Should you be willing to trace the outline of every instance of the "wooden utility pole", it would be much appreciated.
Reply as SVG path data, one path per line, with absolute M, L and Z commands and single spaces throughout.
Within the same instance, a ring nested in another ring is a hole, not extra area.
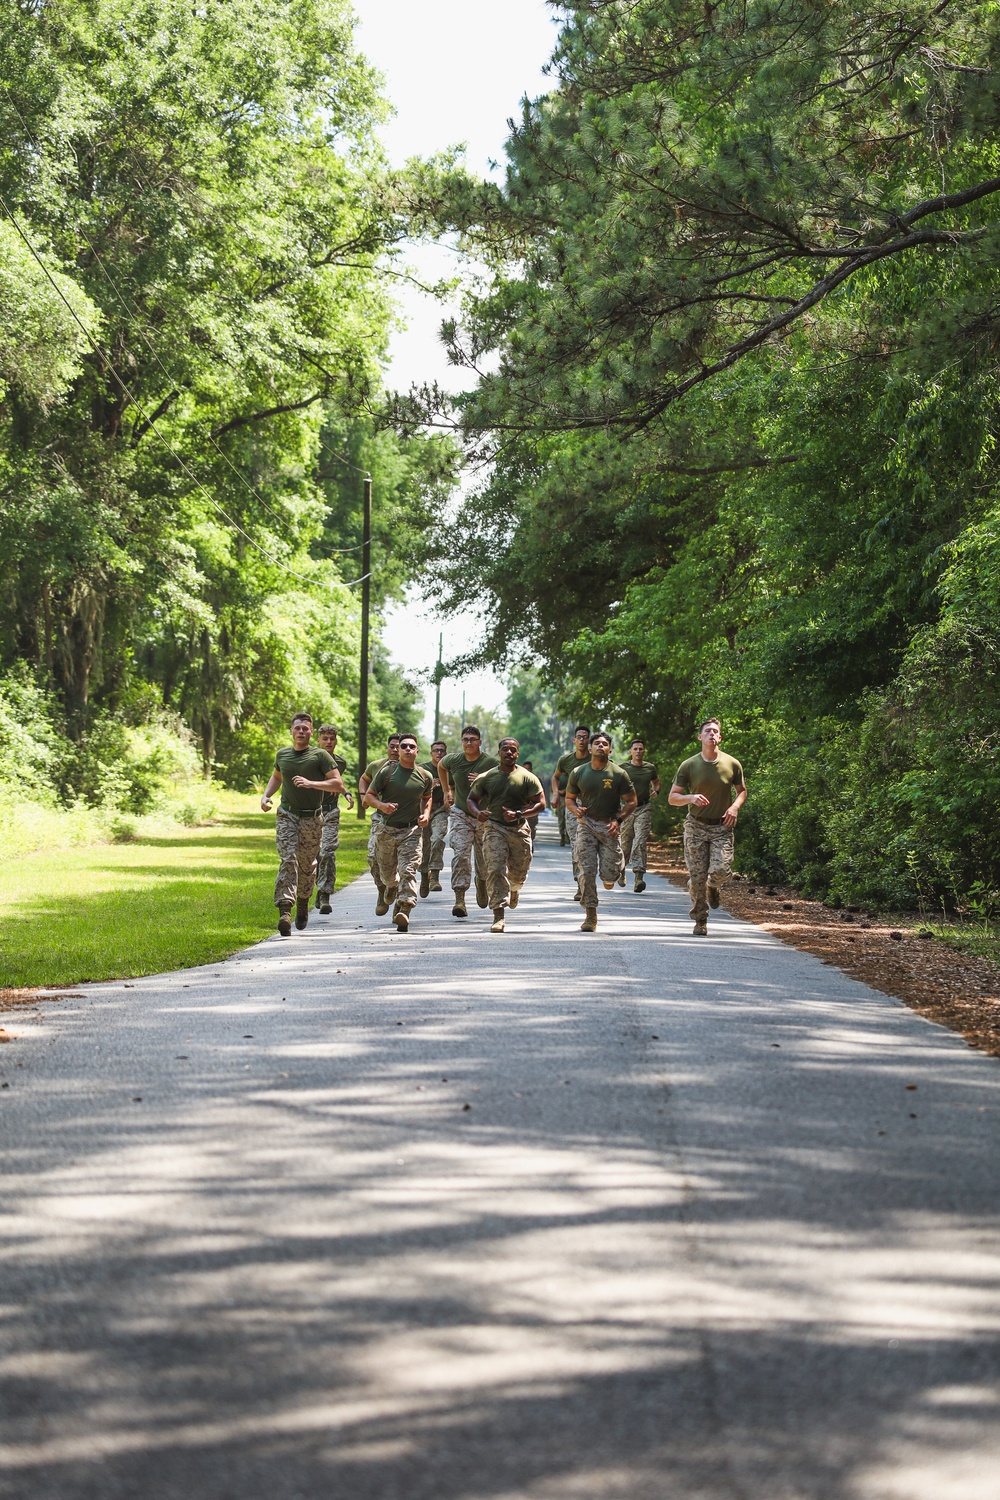
M 434 721 L 434 741 L 440 740 L 440 706 L 442 671 L 443 637 L 443 633 L 439 633 L 439 652 L 435 676 L 436 687 Z
M 369 472 L 364 478 L 363 501 L 362 592 L 362 604 L 358 738 L 359 760 L 359 776 L 368 764 L 368 741 L 370 650 L 371 527 L 372 511 L 372 480 Z M 359 796 L 357 806 L 358 817 L 363 820 L 365 816 L 363 801 Z

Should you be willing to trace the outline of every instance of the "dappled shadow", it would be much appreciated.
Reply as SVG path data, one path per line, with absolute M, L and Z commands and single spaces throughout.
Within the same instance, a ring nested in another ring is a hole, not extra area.
M 38 1497 L 343 1497 L 347 1500 L 821 1498 L 825 1500 L 986 1500 L 995 1487 L 1000 1341 L 996 1068 L 933 1027 L 753 930 L 723 922 L 711 946 L 692 939 L 679 892 L 651 903 L 623 894 L 602 903 L 602 937 L 581 935 L 562 866 L 546 854 L 504 938 L 491 938 L 476 912 L 464 928 L 447 917 L 447 896 L 421 905 L 405 938 L 372 921 L 370 888 L 359 885 L 294 941 L 273 940 L 226 964 L 122 987 L 104 986 L 58 1015 L 54 1045 L 23 1049 L 27 1066 L 10 1093 L 3 1380 L 5 1494 Z

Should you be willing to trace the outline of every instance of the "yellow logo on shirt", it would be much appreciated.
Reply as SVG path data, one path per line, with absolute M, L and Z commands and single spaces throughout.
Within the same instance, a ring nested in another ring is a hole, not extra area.
M 612 781 L 609 777 L 609 779 L 604 780 L 603 784 L 605 788 L 612 788 Z

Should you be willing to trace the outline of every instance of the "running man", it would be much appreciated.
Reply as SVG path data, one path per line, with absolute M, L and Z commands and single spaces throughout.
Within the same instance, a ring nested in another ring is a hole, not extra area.
M 329 753 L 320 747 L 310 747 L 313 726 L 312 715 L 300 711 L 291 720 L 292 746 L 277 750 L 273 770 L 261 798 L 261 811 L 270 812 L 271 799 L 280 784 L 281 799 L 276 816 L 276 843 L 279 856 L 279 867 L 274 890 L 274 903 L 279 912 L 278 930 L 282 936 L 291 936 L 291 906 L 296 905 L 295 927 L 304 930 L 308 923 L 310 899 L 315 879 L 322 831 L 322 804 L 326 793 L 340 794 L 346 791 L 340 772 Z
M 399 762 L 387 760 L 375 774 L 365 795 L 365 804 L 374 808 L 382 816 L 375 842 L 379 889 L 376 915 L 384 915 L 395 901 L 392 919 L 400 933 L 408 930 L 410 913 L 417 902 L 417 873 L 420 857 L 422 831 L 429 823 L 433 790 L 433 778 L 427 770 L 416 765 L 417 741 L 415 735 L 405 734 L 399 739 Z
M 420 869 L 420 898 L 426 898 L 431 891 L 438 891 L 442 889 L 439 877 L 444 864 L 444 852 L 448 826 L 448 813 L 438 771 L 439 762 L 447 752 L 446 742 L 436 740 L 431 747 L 431 760 L 420 765 L 432 775 L 434 781 L 431 814 L 428 826 L 423 830 Z
M 579 888 L 580 873 L 575 850 L 575 842 L 577 827 L 576 820 L 571 817 L 567 820 L 565 804 L 568 778 L 572 770 L 583 766 L 590 758 L 590 729 L 586 726 L 578 725 L 574 733 L 574 747 L 558 760 L 552 777 L 551 788 L 554 809 L 563 811 L 563 817 L 560 825 L 561 841 L 569 844 L 571 848 L 574 880 Z M 561 838 L 564 831 L 567 838 Z
M 331 899 L 336 887 L 336 853 L 339 846 L 340 816 L 339 794 L 327 793 L 323 796 L 322 815 L 322 832 L 319 850 L 317 876 L 316 907 L 323 914 L 331 913 Z M 318 734 L 320 747 L 330 755 L 342 778 L 346 770 L 346 759 L 336 753 L 339 730 L 333 725 L 321 725 Z M 344 793 L 348 809 L 354 809 L 354 798 L 349 790 Z
M 527 817 L 527 819 L 533 848 L 536 841 L 537 833 L 538 813 Z M 523 763 L 523 769 L 533 773 L 533 764 L 531 760 L 527 760 Z M 543 788 L 543 808 L 540 810 L 545 810 L 545 804 L 544 786 Z
M 452 915 L 458 918 L 467 918 L 466 893 L 471 881 L 474 861 L 477 904 L 484 909 L 488 904 L 483 846 L 483 825 L 468 812 L 467 800 L 469 788 L 476 776 L 499 765 L 499 761 L 482 750 L 480 729 L 467 724 L 462 731 L 462 750 L 448 754 L 437 764 L 446 804 L 450 810 L 450 844 L 452 851 L 451 880 L 454 896 Z
M 390 761 L 398 764 L 399 756 L 399 742 L 401 736 L 397 733 L 389 736 L 387 742 L 387 756 L 369 763 L 359 778 L 359 792 L 363 801 L 375 774 Z M 375 852 L 375 844 L 378 830 L 381 825 L 381 815 L 376 812 L 371 816 L 367 855 L 369 868 L 378 889 L 380 901 L 383 893 L 379 878 Z
M 519 743 L 510 736 L 499 742 L 499 766 L 478 776 L 467 796 L 468 812 L 483 826 L 483 845 L 489 905 L 493 914 L 492 933 L 502 933 L 505 929 L 505 908 L 515 908 L 531 863 L 533 846 L 529 820 L 538 815 L 545 805 L 544 791 L 541 782 L 529 769 L 517 766 Z
M 580 869 L 580 893 L 578 898 L 587 911 L 581 930 L 587 932 L 596 931 L 598 901 L 596 881 L 598 872 L 606 890 L 612 890 L 623 868 L 623 860 L 620 833 L 621 811 L 628 817 L 637 805 L 637 797 L 628 772 L 610 761 L 611 741 L 605 732 L 597 732 L 590 739 L 591 754 L 588 764 L 574 768 L 569 774 L 566 793 L 567 809 L 576 819 L 575 857 Z
M 700 752 L 685 760 L 678 769 L 668 797 L 670 805 L 689 807 L 683 826 L 684 856 L 689 875 L 689 890 L 692 900 L 690 916 L 695 922 L 693 935 L 707 936 L 708 909 L 720 906 L 720 888 L 731 876 L 734 853 L 734 835 L 738 814 L 748 795 L 742 765 L 738 760 L 720 751 L 721 727 L 718 718 L 710 717 L 702 722 L 699 730 Z
M 661 788 L 656 765 L 644 761 L 645 745 L 641 738 L 634 738 L 630 747 L 630 758 L 626 768 L 639 800 L 636 809 L 622 821 L 621 836 L 624 864 L 619 881 L 620 885 L 625 886 L 625 869 L 631 860 L 634 875 L 634 891 L 639 894 L 646 889 L 645 878 L 648 840 L 651 826 L 652 800 L 658 797 Z

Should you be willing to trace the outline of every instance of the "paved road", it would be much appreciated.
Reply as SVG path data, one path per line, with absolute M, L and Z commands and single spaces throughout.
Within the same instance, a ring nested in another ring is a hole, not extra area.
M 655 878 L 645 896 L 617 892 L 602 905 L 599 934 L 580 934 L 562 850 L 544 847 L 506 936 L 490 936 L 484 913 L 459 926 L 442 895 L 423 903 L 408 936 L 374 918 L 371 885 L 359 881 L 301 936 L 271 940 L 228 963 L 125 985 L 103 985 L 14 1021 L 20 1040 L 0 1054 L 0 1117 L 6 1168 L 0 1335 L 3 1496 L 69 1500 L 821 1500 L 995 1500 L 1000 1492 L 1000 1066 L 891 1000 L 725 916 L 708 941 L 692 939 L 684 895 Z

